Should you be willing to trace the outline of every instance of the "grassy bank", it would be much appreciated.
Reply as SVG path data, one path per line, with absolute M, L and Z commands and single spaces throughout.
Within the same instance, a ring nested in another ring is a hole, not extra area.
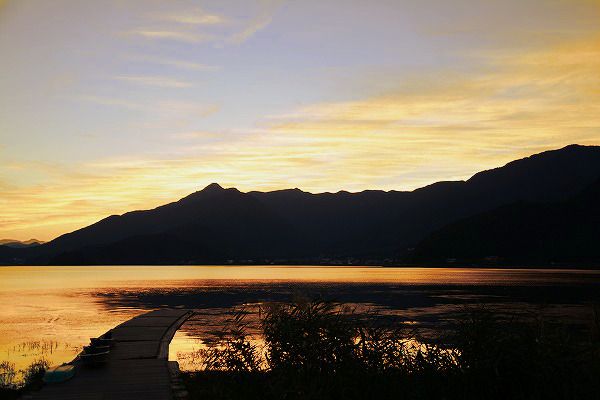
M 252 339 L 243 312 L 237 313 L 212 340 L 213 345 L 197 354 L 203 365 L 203 371 L 183 374 L 191 399 L 525 399 L 600 399 L 600 343 L 598 313 L 585 330 L 547 322 L 538 318 L 501 315 L 482 309 L 465 310 L 452 326 L 440 331 L 434 338 L 424 339 L 417 330 L 367 315 L 356 315 L 350 309 L 336 304 L 321 302 L 299 302 L 291 304 L 270 305 L 260 311 L 260 329 L 264 347 Z

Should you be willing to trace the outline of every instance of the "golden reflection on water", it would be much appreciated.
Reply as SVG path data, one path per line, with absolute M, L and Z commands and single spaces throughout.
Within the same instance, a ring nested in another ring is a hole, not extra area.
M 227 288 L 230 283 L 257 282 L 268 284 L 272 282 L 376 283 L 395 283 L 409 285 L 549 285 L 595 281 L 599 281 L 600 271 L 583 271 L 480 269 L 345 267 L 219 266 L 102 266 L 80 267 L 76 266 L 40 267 L 0 267 L 0 361 L 8 360 L 15 363 L 17 368 L 23 368 L 34 360 L 42 357 L 54 364 L 71 360 L 91 337 L 99 335 L 122 322 L 146 310 L 134 305 L 122 305 L 118 302 L 108 303 L 101 295 L 117 297 L 125 290 L 138 297 L 143 290 L 165 288 L 175 292 L 209 286 Z M 173 344 L 172 354 L 183 350 L 187 346 L 198 346 L 196 338 L 179 331 Z
M 563 282 L 567 279 L 577 279 L 585 275 L 599 276 L 599 271 L 593 270 L 514 269 L 470 268 L 398 268 L 376 267 L 264 266 L 80 266 L 34 267 L 0 267 L 0 290 L 38 289 L 45 290 L 49 289 L 98 288 L 117 285 L 128 288 L 165 286 L 174 281 L 203 280 L 229 280 L 347 282 L 399 282 L 407 284 L 495 284 L 527 281 L 532 284 L 539 282 Z
M 0 302 L 3 306 L 0 310 L 0 360 L 13 362 L 18 370 L 24 368 L 33 361 L 44 358 L 54 365 L 71 360 L 80 351 L 82 346 L 88 343 L 90 337 L 94 337 L 139 313 L 139 310 L 116 310 L 108 312 L 95 302 L 93 298 L 86 296 L 69 289 L 45 289 L 39 288 L 31 290 L 22 288 L 18 290 L 5 290 L 3 287 L 0 291 Z

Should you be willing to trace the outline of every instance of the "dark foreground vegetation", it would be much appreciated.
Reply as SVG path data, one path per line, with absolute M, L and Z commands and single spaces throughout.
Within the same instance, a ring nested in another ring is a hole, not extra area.
M 220 332 L 215 334 L 213 345 L 200 353 L 203 371 L 183 374 L 191 399 L 494 399 L 600 399 L 600 346 L 598 309 L 589 327 L 578 329 L 548 322 L 536 317 L 510 316 L 493 313 L 485 309 L 468 309 L 450 326 L 429 339 L 422 337 L 418 331 L 392 323 L 374 315 L 359 315 L 341 306 L 323 302 L 297 302 L 299 303 L 268 306 L 260 311 L 260 334 L 264 340 L 264 347 L 252 339 L 251 330 L 243 312 L 237 313 Z
M 35 361 L 23 370 L 16 370 L 14 364 L 6 361 L 0 362 L 0 399 L 17 399 L 23 394 L 29 391 L 38 389 L 42 384 L 42 378 L 46 369 L 49 367 L 49 363 L 43 359 Z

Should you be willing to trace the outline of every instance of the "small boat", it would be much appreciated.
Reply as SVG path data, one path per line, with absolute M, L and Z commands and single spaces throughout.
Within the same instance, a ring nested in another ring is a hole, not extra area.
M 91 345 L 89 346 L 84 346 L 83 349 L 83 353 L 88 354 L 96 354 L 100 353 L 109 352 L 110 350 L 110 346 L 104 345 L 105 346 L 97 345 Z
M 96 338 L 90 338 L 90 342 L 92 346 L 109 346 L 109 347 L 114 345 L 114 341 L 112 339 Z
M 111 348 L 114 344 L 114 340 L 112 338 L 112 332 L 110 331 L 99 337 L 95 338 L 90 338 L 90 342 L 92 346 L 111 346 Z
M 44 383 L 50 384 L 55 383 L 60 383 L 68 380 L 74 376 L 75 372 L 75 366 L 68 364 L 63 364 L 58 366 L 54 366 L 47 369 L 42 379 Z
M 85 365 L 97 365 L 106 363 L 109 359 L 110 351 L 110 346 L 91 346 L 84 346 L 83 352 L 78 356 L 79 360 Z

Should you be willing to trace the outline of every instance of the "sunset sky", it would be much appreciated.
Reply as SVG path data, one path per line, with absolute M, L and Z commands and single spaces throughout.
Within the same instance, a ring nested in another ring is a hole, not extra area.
M 0 0 L 0 238 L 48 240 L 113 214 L 155 206 L 178 199 L 213 182 L 243 190 L 267 190 L 297 187 L 310 192 L 375 189 L 409 190 L 440 180 L 466 179 L 479 170 L 495 167 L 520 157 L 573 143 L 600 144 L 600 1 L 513 0 L 373 0 L 221 1 L 89 0 Z

